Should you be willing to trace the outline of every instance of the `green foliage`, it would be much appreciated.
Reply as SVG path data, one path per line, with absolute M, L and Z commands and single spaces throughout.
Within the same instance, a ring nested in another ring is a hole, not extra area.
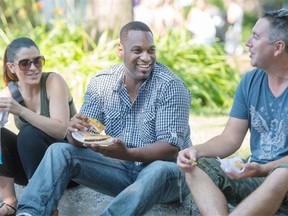
M 208 0 L 207 2 L 212 5 L 217 6 L 219 9 L 224 10 L 225 10 L 224 7 L 224 1 L 214 0 Z
M 164 38 L 163 37 L 156 42 L 159 51 L 158 60 L 165 64 L 173 70 L 186 84 L 190 90 L 193 96 L 192 105 L 192 109 L 196 111 L 202 110 L 203 107 L 215 109 L 223 109 L 225 110 L 231 106 L 234 93 L 240 78 L 239 73 L 229 66 L 229 65 L 226 61 L 226 56 L 223 49 L 220 45 L 210 46 L 197 46 L 189 43 L 190 37 L 183 32 L 179 33 L 175 33 L 175 32 Z
M 34 0 L 20 0 L 16 1 L 4 0 L 0 0 L 0 35 L 2 39 L 6 44 L 11 40 L 8 40 L 12 37 L 18 36 L 22 34 L 29 34 L 33 27 L 39 24 L 39 17 L 37 11 L 38 10 L 37 5 Z
M 116 50 L 117 40 L 109 40 L 107 36 L 107 32 L 103 32 L 101 37 L 97 44 L 93 42 L 85 30 L 79 27 L 72 33 L 63 25 L 58 25 L 58 27 L 41 35 L 47 35 L 39 40 L 39 47 L 43 55 L 46 56 L 46 60 L 45 71 L 55 71 L 61 74 L 65 79 L 68 84 L 75 99 L 74 99 L 78 107 L 82 104 L 85 90 L 90 78 L 95 75 L 98 71 L 109 67 L 118 62 L 119 60 L 116 55 Z M 91 51 L 88 47 L 94 47 Z
M 27 36 L 34 40 L 38 44 L 42 54 L 45 56 L 46 60 L 44 71 L 53 71 L 57 72 L 63 76 L 68 84 L 74 97 L 75 102 L 78 107 L 83 103 L 83 96 L 90 78 L 95 75 L 98 71 L 111 66 L 116 63 L 120 62 L 116 54 L 116 47 L 118 42 L 118 38 L 111 39 L 108 35 L 108 32 L 103 32 L 100 38 L 97 42 L 93 41 L 82 25 L 67 25 L 67 20 L 60 19 L 56 19 L 48 24 L 41 23 L 41 17 L 37 8 L 33 0 L 22 0 L 16 1 L 2 0 L 0 6 L 0 47 L 3 52 L 9 42 L 13 39 L 19 36 Z M 196 112 L 200 110 L 209 109 L 227 110 L 231 106 L 233 95 L 239 80 L 239 75 L 226 61 L 226 57 L 222 47 L 220 45 L 210 46 L 197 46 L 190 44 L 190 35 L 184 31 L 180 32 L 172 31 L 169 35 L 154 39 L 157 47 L 158 60 L 165 64 L 175 72 L 187 85 L 191 92 L 193 97 L 192 104 L 192 110 Z M 24 9 L 29 6 L 32 8 L 29 13 Z M 3 82 L 1 81 L 1 87 L 3 87 Z M 16 3 L 12 8 L 12 3 Z M 0 59 L 4 58 L 1 54 Z
M 260 16 L 256 13 L 254 12 L 245 12 L 244 14 L 244 18 L 243 23 L 245 23 L 244 27 L 243 25 L 243 30 L 242 34 L 243 42 L 247 41 L 247 39 L 249 39 L 251 37 L 252 33 L 252 29 L 259 17 Z

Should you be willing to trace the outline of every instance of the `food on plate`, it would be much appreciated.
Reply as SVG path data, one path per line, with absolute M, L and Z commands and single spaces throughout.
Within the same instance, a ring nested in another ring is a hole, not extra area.
M 73 138 L 83 143 L 88 144 L 89 144 L 108 145 L 112 143 L 113 138 L 112 137 L 108 135 L 98 134 L 87 131 L 76 131 L 72 133 Z
M 97 134 L 89 132 L 84 132 L 82 133 L 83 137 L 83 141 L 86 142 L 93 142 L 104 141 L 112 138 L 111 136 L 107 135 Z
M 245 165 L 243 161 L 240 157 L 229 158 L 221 159 L 218 156 L 217 159 L 220 163 L 220 166 L 224 172 L 231 173 L 240 173 L 244 171 L 245 169 Z
M 239 169 L 240 169 L 240 170 L 244 168 L 245 165 L 242 160 L 237 160 L 235 161 L 234 162 L 234 166 Z
M 105 127 L 102 123 L 95 119 L 89 117 L 88 120 L 88 121 L 96 132 L 100 133 L 99 134 L 103 132 L 105 128 Z
M 78 141 L 89 145 L 93 145 L 93 144 L 105 146 L 112 144 L 113 139 L 114 138 L 110 136 L 105 134 L 105 127 L 102 123 L 95 119 L 88 117 L 88 123 L 92 126 L 86 131 L 78 131 L 72 132 L 72 137 Z

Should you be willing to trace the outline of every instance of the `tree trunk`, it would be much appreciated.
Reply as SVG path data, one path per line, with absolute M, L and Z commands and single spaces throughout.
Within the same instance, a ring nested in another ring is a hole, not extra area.
M 104 31 L 108 31 L 108 36 L 113 36 L 112 34 L 118 33 L 121 27 L 128 22 L 133 20 L 133 9 L 131 0 L 87 0 L 85 11 L 85 19 L 84 23 L 87 31 L 92 38 L 97 42 L 99 38 Z

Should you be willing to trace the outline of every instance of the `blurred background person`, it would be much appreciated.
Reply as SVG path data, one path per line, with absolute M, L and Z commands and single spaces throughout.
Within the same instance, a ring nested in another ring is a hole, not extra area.
M 163 36 L 165 35 L 174 29 L 183 27 L 185 19 L 184 20 L 182 9 L 176 6 L 174 2 L 174 0 L 161 0 L 160 3 L 157 8 L 158 13 L 157 11 L 158 18 L 156 21 L 156 31 L 160 34 L 158 35 Z
M 206 0 L 196 0 L 194 5 L 192 5 L 191 9 L 188 15 L 186 22 L 186 26 L 188 30 L 192 33 L 192 37 L 193 37 L 191 42 L 194 44 L 200 44 L 198 45 L 204 44 L 211 45 L 214 43 L 216 34 L 216 28 L 213 20 L 210 13 L 209 12 L 209 6 Z
M 241 55 L 243 52 L 243 48 L 241 43 L 242 39 L 242 25 L 244 13 L 242 8 L 241 7 L 236 1 L 237 0 L 225 0 L 226 14 L 227 18 L 227 25 L 228 27 L 225 36 L 225 43 L 224 47 L 227 54 L 232 55 Z
M 158 36 L 163 36 L 170 32 L 173 29 L 183 27 L 184 23 L 184 18 L 182 12 L 182 8 L 176 5 L 174 0 L 154 0 L 153 2 L 150 0 L 142 0 L 136 5 L 135 5 L 133 10 L 134 16 L 134 21 L 139 21 L 143 22 L 154 29 L 154 34 Z

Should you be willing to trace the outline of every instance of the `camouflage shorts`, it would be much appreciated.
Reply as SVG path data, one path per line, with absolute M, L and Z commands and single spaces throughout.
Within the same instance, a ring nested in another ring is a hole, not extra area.
M 245 198 L 258 187 L 260 186 L 265 179 L 265 177 L 258 177 L 235 180 L 236 179 L 231 179 L 224 173 L 220 167 L 220 163 L 214 158 L 198 158 L 198 166 L 208 174 L 213 181 L 224 194 L 226 198 L 229 203 L 235 206 L 241 202 Z M 287 195 L 281 206 L 279 211 L 283 212 L 288 213 L 288 197 Z M 282 164 L 276 168 L 280 167 L 284 167 L 288 168 L 288 163 L 286 164 Z
M 200 158 L 198 161 L 198 166 L 208 174 L 213 181 L 224 194 L 228 202 L 233 205 L 237 205 L 239 203 L 253 191 L 263 182 L 265 178 L 263 177 L 256 178 L 238 179 L 240 180 L 231 179 L 224 173 L 220 167 L 220 163 L 215 159 L 217 158 Z

